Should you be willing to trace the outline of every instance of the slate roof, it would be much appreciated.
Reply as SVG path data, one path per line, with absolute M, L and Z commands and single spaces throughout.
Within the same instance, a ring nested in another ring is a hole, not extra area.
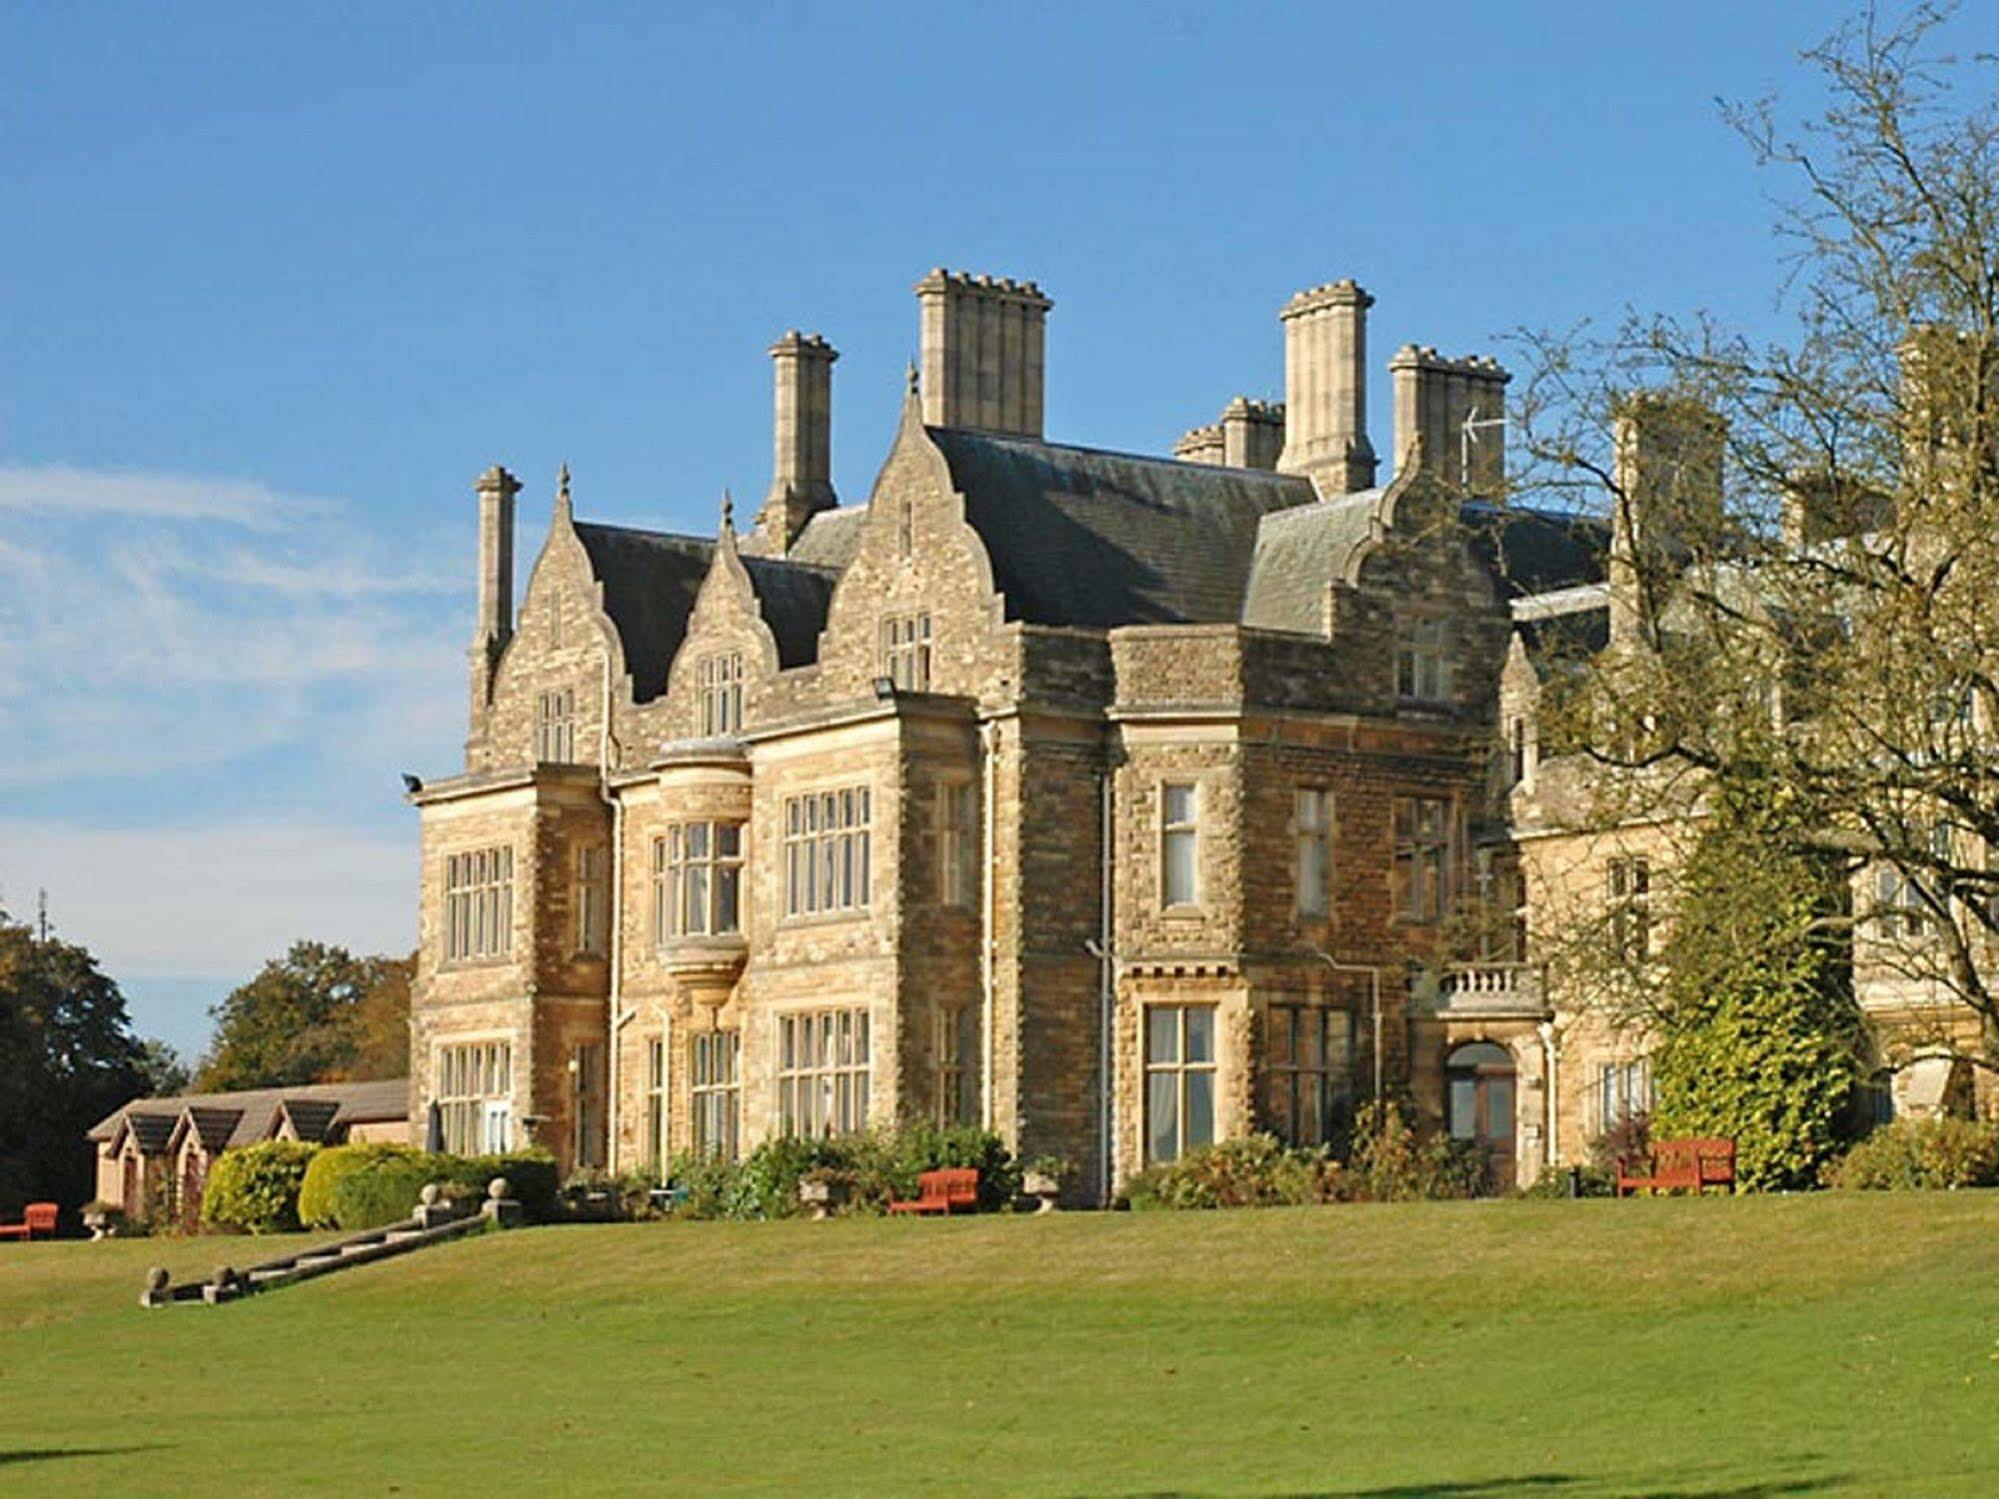
M 408 1079 L 299 1085 L 220 1093 L 136 1099 L 102 1119 L 86 1133 L 93 1142 L 112 1139 L 122 1121 L 129 1124 L 144 1152 L 163 1150 L 178 1123 L 186 1115 L 206 1148 L 236 1147 L 273 1137 L 282 1112 L 289 1112 L 302 1139 L 325 1139 L 328 1131 L 363 1122 L 395 1121 L 407 1117 Z M 310 1134 L 302 1126 L 306 1119 L 325 1116 L 319 1134 Z
M 1468 501 L 1461 509 L 1461 518 L 1477 554 L 1492 571 L 1506 599 L 1605 581 L 1611 529 L 1606 521 L 1589 515 L 1565 515 L 1517 506 L 1498 506 L 1486 501 Z
M 830 599 L 840 571 L 831 567 L 802 565 L 793 560 L 748 556 L 742 557 L 764 619 L 776 639 L 780 667 L 789 667 L 809 663 L 817 658 L 818 637 L 825 627 Z
M 1609 609 L 1606 604 L 1517 622 L 1515 627 L 1537 672 L 1545 676 L 1549 668 L 1571 666 L 1603 650 L 1609 641 Z
M 619 632 L 636 701 L 648 701 L 664 690 L 668 668 L 685 631 L 700 586 L 707 572 L 715 543 L 693 537 L 576 521 L 573 527 L 589 558 L 593 574 L 602 586 L 605 611 Z
M 786 555 L 790 561 L 840 572 L 851 562 L 858 549 L 861 521 L 869 508 L 865 504 L 819 511 L 812 515 Z
M 1344 575 L 1354 550 L 1370 536 L 1384 490 L 1376 488 L 1265 515 L 1258 528 L 1241 621 L 1253 627 L 1317 634 L 1325 630 L 1324 607 L 1328 585 Z
M 1259 524 L 1270 513 L 1313 502 L 1315 492 L 1304 477 L 1123 454 L 962 429 L 927 428 L 950 468 L 953 487 L 964 495 L 967 519 L 981 536 L 992 562 L 995 583 L 1006 599 L 1006 617 L 1044 625 L 1107 628 L 1130 624 L 1235 622 L 1241 620 Z

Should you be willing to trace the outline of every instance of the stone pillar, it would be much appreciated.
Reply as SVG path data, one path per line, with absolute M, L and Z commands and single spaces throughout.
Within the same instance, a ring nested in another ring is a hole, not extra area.
M 1349 278 L 1303 291 L 1292 297 L 1280 313 L 1286 335 L 1285 434 L 1277 469 L 1311 476 L 1324 493 L 1349 493 L 1373 486 L 1377 461 L 1366 431 L 1365 336 L 1366 314 L 1374 299 Z
M 1173 445 L 1173 456 L 1180 461 L 1220 466 L 1226 462 L 1226 447 L 1221 423 L 1214 423 L 1188 430 Z
M 794 331 L 785 333 L 769 350 L 774 368 L 773 480 L 755 526 L 766 551 L 781 553 L 788 550 L 813 514 L 838 504 L 831 481 L 831 369 L 839 354 L 822 336 Z
M 921 388 L 923 419 L 929 425 L 973 428 L 1039 439 L 1043 426 L 1045 320 L 1052 303 L 1033 282 L 949 272 L 939 267 L 915 285 L 921 311 Z
M 1286 421 L 1284 405 L 1237 396 L 1225 408 L 1220 422 L 1224 451 L 1222 462 L 1231 467 L 1271 470 L 1278 466 L 1285 444 Z

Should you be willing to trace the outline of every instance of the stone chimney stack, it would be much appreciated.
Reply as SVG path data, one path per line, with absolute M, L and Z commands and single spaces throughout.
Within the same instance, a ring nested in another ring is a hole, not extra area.
M 1285 440 L 1285 407 L 1280 403 L 1260 401 L 1238 395 L 1227 404 L 1218 422 L 1188 430 L 1174 445 L 1174 456 L 1181 461 L 1231 467 L 1273 470 L 1278 466 Z
M 1043 433 L 1045 320 L 1052 303 L 1033 282 L 949 272 L 940 267 L 915 284 L 921 310 L 921 392 L 923 419 L 928 425 L 971 428 L 1039 439 Z
M 1286 332 L 1285 435 L 1278 470 L 1309 475 L 1326 493 L 1348 493 L 1372 487 L 1378 463 L 1367 434 L 1366 387 L 1366 313 L 1374 299 L 1349 278 L 1297 293 L 1279 312 Z
M 504 468 L 496 464 L 478 477 L 475 485 L 478 507 L 478 558 L 477 619 L 470 653 L 470 731 L 467 744 L 468 765 L 485 744 L 494 673 L 515 628 L 512 599 L 515 498 L 522 485 Z
M 496 657 L 509 641 L 513 631 L 512 585 L 514 568 L 515 498 L 522 486 L 504 467 L 493 465 L 475 481 L 478 504 L 478 613 L 474 649 Z
M 813 514 L 838 504 L 831 481 L 831 369 L 839 354 L 822 336 L 794 331 L 786 332 L 769 350 L 774 366 L 773 480 L 755 527 L 765 550 L 780 554 L 788 550 Z
M 1408 462 L 1411 445 L 1421 437 L 1423 470 L 1432 476 L 1475 495 L 1497 497 L 1505 483 L 1505 427 L 1493 424 L 1505 418 L 1505 388 L 1512 375 L 1494 360 L 1475 355 L 1456 360 L 1440 356 L 1434 348 L 1410 344 L 1398 350 L 1389 363 L 1394 391 L 1394 426 L 1397 469 Z M 1479 422 L 1466 437 L 1466 421 Z
M 1723 520 L 1723 463 L 1726 429 L 1720 418 L 1706 406 L 1684 397 L 1643 391 L 1624 398 L 1613 417 L 1614 482 L 1611 546 L 1607 564 L 1610 599 L 1610 633 L 1613 644 L 1636 639 L 1643 619 L 1693 552 L 1711 548 Z

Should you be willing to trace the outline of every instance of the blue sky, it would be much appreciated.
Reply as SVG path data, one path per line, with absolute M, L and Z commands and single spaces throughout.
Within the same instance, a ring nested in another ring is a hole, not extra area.
M 1385 359 L 1403 341 L 1505 354 L 1500 334 L 1638 309 L 1707 310 L 1756 330 L 1779 326 L 1767 182 L 1717 119 L 1715 96 L 1811 95 L 1795 56 L 1845 10 L 1828 4 L 1518 5 L 104 5 L 0 0 L 0 724 L 0 901 L 20 915 L 45 885 L 58 929 L 95 949 L 125 986 L 141 1028 L 198 1050 L 209 1004 L 297 935 L 399 951 L 414 942 L 415 825 L 395 776 L 453 770 L 462 736 L 472 596 L 472 476 L 499 460 L 524 477 L 522 567 L 537 550 L 558 462 L 570 462 L 580 514 L 708 533 L 724 485 L 753 507 L 769 477 L 769 341 L 789 326 L 821 331 L 836 344 L 835 467 L 842 496 L 862 500 L 890 433 L 917 327 L 911 284 L 933 264 L 1035 278 L 1051 293 L 1047 429 L 1054 438 L 1157 452 L 1236 393 L 1281 394 L 1280 304 L 1295 288 L 1350 274 L 1372 290 L 1376 448 L 1388 452 Z

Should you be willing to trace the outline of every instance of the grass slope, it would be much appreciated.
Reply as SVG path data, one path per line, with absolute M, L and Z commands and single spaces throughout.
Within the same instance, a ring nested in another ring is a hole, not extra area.
M 1991 1495 L 1999 1484 L 1999 1193 L 1563 1203 L 1428 1204 L 1233 1213 L 545 1229 L 462 1242 L 221 1309 L 140 1310 L 135 1300 L 149 1262 L 189 1272 L 262 1256 L 240 1242 L 0 1245 L 0 1490 L 118 1494 L 776 1493 L 843 1494 L 1598 1496 Z

